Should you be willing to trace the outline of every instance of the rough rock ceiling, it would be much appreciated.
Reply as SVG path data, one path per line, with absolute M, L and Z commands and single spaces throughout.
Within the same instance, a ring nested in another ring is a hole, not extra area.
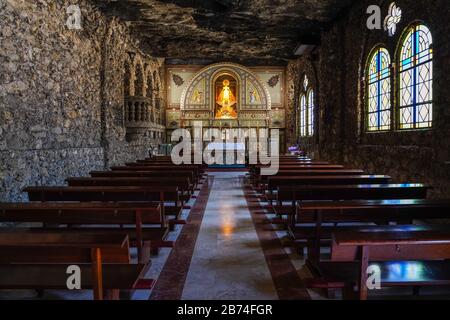
M 231 61 L 254 64 L 284 64 L 287 59 L 293 58 L 293 51 L 298 43 L 317 38 L 322 30 L 328 26 L 340 13 L 357 0 L 161 0 L 91 0 L 108 14 L 120 17 L 129 24 L 133 32 L 137 36 L 144 51 L 155 56 L 168 58 L 174 63 L 183 63 L 201 60 L 214 61 Z

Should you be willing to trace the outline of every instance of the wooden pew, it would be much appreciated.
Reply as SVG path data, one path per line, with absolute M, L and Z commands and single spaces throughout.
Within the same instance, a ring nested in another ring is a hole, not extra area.
M 125 166 L 134 166 L 138 167 L 142 166 L 151 167 L 168 167 L 172 169 L 175 168 L 189 169 L 193 169 L 199 172 L 199 174 L 203 175 L 204 174 L 206 170 L 206 166 L 202 165 L 190 164 L 175 164 L 171 162 L 152 162 L 144 161 L 140 160 L 142 161 L 130 162 L 125 163 Z
M 270 176 L 261 176 L 268 180 L 269 177 L 288 176 L 309 176 L 314 175 L 318 176 L 323 175 L 360 175 L 364 174 L 364 170 L 358 169 L 330 169 L 308 170 L 286 170 L 282 169 L 278 171 L 276 175 Z
M 284 160 L 280 159 L 279 162 L 280 167 L 282 165 L 326 165 L 331 164 L 327 161 L 307 160 L 300 160 L 294 159 L 290 160 Z M 258 165 L 262 166 L 266 166 L 262 164 L 257 164 L 258 167 Z
M 173 164 L 173 160 L 172 160 L 171 156 L 169 156 L 165 158 L 156 157 L 158 158 L 146 158 L 143 160 L 138 160 L 135 162 L 142 162 L 161 163 L 169 163 Z M 205 170 L 207 167 L 206 163 L 205 163 L 202 158 L 202 164 L 198 164 L 194 163 L 194 159 L 195 159 L 194 155 L 191 155 L 191 160 L 193 165 L 195 165 L 202 166 Z
M 364 171 L 359 169 L 335 169 L 331 170 L 279 170 L 276 175 L 270 176 L 266 176 L 258 175 L 256 178 L 256 185 L 259 189 L 266 188 L 269 177 L 294 176 L 325 176 L 348 175 L 360 175 L 364 174 Z
M 272 193 L 280 187 L 291 187 L 295 188 L 303 186 L 326 185 L 348 185 L 371 184 L 386 184 L 390 182 L 391 178 L 390 176 L 376 175 L 353 175 L 349 176 L 341 175 L 335 175 L 331 176 L 274 176 L 268 178 L 267 187 L 268 193 L 264 193 L 270 203 L 278 196 Z
M 137 248 L 139 261 L 149 261 L 149 249 L 152 253 L 156 253 L 160 247 L 172 247 L 174 242 L 166 241 L 168 230 L 160 203 L 156 202 L 99 203 L 61 202 L 30 202 L 28 203 L 0 203 L 0 222 L 31 223 L 35 222 L 44 224 L 40 227 L 32 228 L 36 231 L 40 229 L 49 230 L 46 225 L 52 224 L 72 226 L 68 228 L 60 228 L 61 231 L 74 232 L 106 232 L 110 234 L 128 234 L 131 244 Z M 112 228 L 113 224 L 122 228 Z M 124 229 L 123 225 L 133 225 Z M 71 225 L 79 225 L 83 227 L 75 227 Z
M 146 159 L 142 160 L 136 160 L 136 163 L 149 164 L 166 164 L 175 165 L 172 159 L 167 159 L 163 160 L 159 159 Z M 207 165 L 203 164 L 197 164 L 193 162 L 191 163 L 193 164 L 181 164 L 184 165 L 194 165 L 204 169 L 206 169 Z
M 55 201 L 68 201 L 91 202 L 136 202 L 140 201 L 147 202 L 151 202 L 156 201 L 162 204 L 163 214 L 172 216 L 176 216 L 174 220 L 169 221 L 169 226 L 172 230 L 174 224 L 184 222 L 178 220 L 183 208 L 183 202 L 180 196 L 178 187 L 174 186 L 106 186 L 84 187 L 65 187 L 58 186 L 54 187 L 26 187 L 23 192 L 27 192 L 30 201 L 38 201 L 42 202 Z
M 363 184 L 386 184 L 391 180 L 391 176 L 381 175 L 322 175 L 314 176 L 316 175 L 308 176 L 299 175 L 297 176 L 272 176 L 268 177 L 267 190 L 272 191 L 276 189 L 281 186 L 291 186 L 295 187 L 305 185 L 340 185 Z
M 196 166 L 185 166 L 165 165 L 161 166 L 159 165 L 155 166 L 149 165 L 139 165 L 135 164 L 137 165 L 123 166 L 115 166 L 111 167 L 112 172 L 113 171 L 166 171 L 164 172 L 171 171 L 192 171 L 199 181 L 203 178 L 203 172 L 201 172 L 200 168 Z
M 315 185 L 293 186 L 283 186 L 279 187 L 276 196 L 276 201 L 277 205 L 273 208 L 278 215 L 286 214 L 289 215 L 294 215 L 297 202 L 302 201 L 325 200 L 325 201 L 340 200 L 374 200 L 397 199 L 425 199 L 428 191 L 431 187 L 425 184 L 413 183 L 408 184 L 372 184 L 350 185 Z
M 182 177 L 170 176 L 168 177 L 154 177 L 150 178 L 140 177 L 78 177 L 67 178 L 66 181 L 69 186 L 158 186 L 162 185 L 173 186 L 177 186 L 184 201 L 188 201 L 191 195 L 194 191 L 194 186 L 187 177 Z
M 371 184 L 349 185 L 314 185 L 292 186 L 284 186 L 278 187 L 277 198 L 277 203 L 290 202 L 294 208 L 297 201 L 326 200 L 375 200 L 392 199 L 394 195 L 398 199 L 422 199 L 426 198 L 427 192 L 431 187 L 427 185 L 419 183 L 405 183 L 403 184 Z
M 290 167 L 294 167 L 314 166 L 329 166 L 333 165 L 328 163 L 330 162 L 322 161 L 280 161 L 278 164 L 279 168 Z M 253 164 L 249 165 L 250 171 L 254 171 L 259 172 L 261 167 L 262 168 L 269 167 L 271 166 L 264 164 Z
M 381 271 L 381 287 L 408 286 L 416 287 L 427 286 L 450 286 L 450 226 L 386 226 L 381 227 L 367 228 L 352 232 L 337 232 L 333 234 L 331 261 L 322 261 L 313 271 L 317 278 L 307 282 L 308 287 L 323 288 L 352 288 L 356 283 L 358 290 L 359 299 L 364 300 L 368 298 L 367 277 L 367 272 L 369 265 L 377 265 Z M 401 272 L 401 270 L 410 270 L 415 272 Z
M 123 289 L 136 289 L 145 272 L 149 268 L 149 264 L 131 264 L 128 239 L 127 234 L 111 234 L 85 233 L 81 234 L 60 232 L 35 232 L 28 230 L 16 230 L 9 228 L 0 230 L 0 273 L 4 276 L 0 277 L 0 289 L 67 289 L 67 269 L 69 265 L 78 265 L 81 270 L 81 289 L 93 289 L 94 300 L 101 300 L 105 298 L 118 298 L 118 290 Z M 110 293 L 105 295 L 105 291 L 109 289 Z
M 298 170 L 296 171 L 305 170 L 305 171 L 312 170 L 329 170 L 344 169 L 344 166 L 340 165 L 316 165 L 318 164 L 313 165 L 309 164 L 310 165 L 301 164 L 303 165 L 280 165 L 279 167 L 279 171 L 282 170 Z M 262 165 L 254 165 L 250 171 L 250 175 L 254 177 L 255 176 L 259 176 L 261 175 L 261 171 Z
M 295 167 L 302 166 L 300 167 L 307 166 L 325 166 L 330 165 L 328 162 L 324 161 L 302 160 L 285 160 L 279 159 L 279 161 L 278 165 L 280 169 L 284 167 Z M 260 174 L 260 169 L 265 167 L 269 167 L 269 165 L 257 164 L 250 164 L 249 166 L 248 164 L 249 172 L 252 175 L 256 175 Z
M 110 178 L 117 177 L 134 177 L 151 178 L 149 177 L 158 178 L 163 178 L 171 176 L 175 177 L 186 178 L 193 182 L 195 188 L 198 182 L 198 177 L 194 175 L 194 172 L 190 170 L 178 171 L 180 170 L 170 170 L 164 171 L 160 170 L 154 171 L 142 171 L 130 170 L 128 171 L 91 171 L 90 174 L 93 177 L 112 177 Z
M 410 199 L 394 200 L 361 200 L 339 201 L 304 201 L 297 203 L 296 211 L 289 223 L 288 228 L 290 235 L 294 240 L 301 241 L 307 241 L 310 249 L 314 249 L 313 258 L 319 259 L 320 253 L 320 248 L 327 240 L 331 239 L 331 233 L 340 230 L 350 231 L 361 228 L 358 226 L 340 226 L 335 224 L 344 223 L 372 223 L 387 224 L 391 222 L 412 224 L 414 220 L 446 219 L 450 217 L 450 200 Z
M 301 170 L 322 169 L 343 169 L 344 167 L 343 165 L 329 164 L 309 163 L 289 164 L 285 164 L 281 163 L 279 166 L 279 170 Z M 266 167 L 268 166 L 260 165 L 256 165 L 256 168 Z

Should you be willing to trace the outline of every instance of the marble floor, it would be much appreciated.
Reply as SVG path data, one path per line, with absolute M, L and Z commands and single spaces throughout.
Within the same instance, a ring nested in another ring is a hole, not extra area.
M 277 230 L 273 230 L 262 207 L 253 191 L 246 189 L 243 182 L 245 172 L 209 172 L 210 181 L 207 189 L 200 192 L 189 214 L 188 223 L 178 235 L 175 247 L 169 255 L 161 254 L 153 260 L 153 277 L 159 279 L 149 299 L 183 299 L 188 300 L 201 299 L 258 299 L 262 300 L 279 299 L 309 299 L 309 295 L 301 282 L 302 257 L 282 245 Z M 194 228 L 197 222 L 199 228 Z
M 246 201 L 240 180 L 239 173 L 227 173 L 215 172 L 213 183 L 201 226 L 182 296 L 183 299 L 277 299 L 277 293 L 258 238 Z

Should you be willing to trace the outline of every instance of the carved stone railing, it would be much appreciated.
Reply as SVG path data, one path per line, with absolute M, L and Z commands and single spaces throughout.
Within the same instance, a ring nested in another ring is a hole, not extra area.
M 144 125 L 150 121 L 151 98 L 142 97 L 138 97 L 132 96 L 134 97 L 127 97 L 125 100 L 125 123 L 128 128 L 128 124 L 130 124 L 134 127 L 137 125 Z
M 139 139 L 139 137 L 143 136 L 149 129 L 151 125 L 151 99 L 144 97 L 137 97 L 133 96 L 125 98 L 125 111 L 124 109 L 125 117 L 125 123 L 127 140 L 131 141 Z
M 131 96 L 125 97 L 124 116 L 126 131 L 126 136 L 128 141 L 136 140 L 142 137 L 152 138 L 156 139 L 155 135 L 161 135 L 160 132 L 164 132 L 165 127 L 161 125 L 160 116 L 161 112 L 152 106 L 152 98 Z

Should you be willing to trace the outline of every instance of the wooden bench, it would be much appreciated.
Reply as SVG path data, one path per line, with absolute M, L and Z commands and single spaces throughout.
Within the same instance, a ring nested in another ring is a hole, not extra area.
M 42 202 L 55 201 L 101 202 L 152 202 L 156 201 L 162 204 L 163 214 L 176 217 L 169 221 L 169 227 L 173 229 L 174 224 L 184 224 L 184 221 L 178 220 L 183 208 L 184 203 L 180 197 L 178 186 L 107 186 L 83 187 L 66 187 L 57 186 L 53 187 L 26 187 L 23 192 L 27 192 L 30 201 L 38 201 Z
M 298 170 L 296 171 L 305 170 L 327 170 L 344 169 L 344 166 L 340 165 L 307 165 L 301 164 L 303 165 L 280 165 L 279 167 L 279 171 L 282 170 Z M 255 165 L 250 171 L 250 175 L 253 176 L 260 176 L 261 174 L 261 165 Z
M 372 184 L 350 185 L 315 185 L 293 186 L 284 186 L 278 187 L 276 198 L 277 205 L 273 208 L 278 215 L 286 214 L 290 215 L 294 214 L 297 202 L 302 201 L 325 200 L 323 201 L 342 200 L 374 200 L 397 199 L 426 199 L 428 190 L 432 187 L 427 185 L 418 183 L 411 183 L 407 184 Z
M 200 173 L 204 173 L 206 169 L 207 165 L 187 164 L 174 164 L 173 162 L 169 161 L 162 161 L 158 162 L 152 161 L 142 160 L 138 160 L 135 162 L 129 162 L 125 163 L 125 166 L 165 166 L 183 168 L 194 168 L 198 169 Z
M 28 230 L 19 231 L 9 228 L 0 230 L 0 273 L 4 276 L 0 277 L 0 289 L 67 289 L 67 268 L 71 265 L 78 265 L 81 270 L 81 289 L 93 289 L 94 300 L 101 300 L 105 298 L 117 299 L 119 295 L 119 290 L 135 289 L 142 286 L 142 279 L 150 264 L 131 264 L 128 239 L 126 234 L 112 234 L 85 233 L 81 234 L 60 232 L 35 232 Z M 106 290 L 110 292 L 105 294 Z
M 66 181 L 69 186 L 145 186 L 159 186 L 163 185 L 170 186 L 176 186 L 180 189 L 180 194 L 184 201 L 188 201 L 193 193 L 194 191 L 194 186 L 187 177 L 153 177 L 149 178 L 143 177 L 79 177 L 67 178 Z
M 262 180 L 266 180 L 271 177 L 286 176 L 317 176 L 326 175 L 324 176 L 333 175 L 360 175 L 364 174 L 364 170 L 358 169 L 330 169 L 308 170 L 296 170 L 294 169 L 290 170 L 285 170 L 283 169 L 278 171 L 276 175 L 270 176 L 261 176 Z
M 163 166 L 141 165 L 135 164 L 137 165 L 121 166 L 115 166 L 111 167 L 112 172 L 113 171 L 162 171 L 166 172 L 171 171 L 192 171 L 197 178 L 198 182 L 199 181 L 203 178 L 203 174 L 198 167 L 194 166 L 183 166 L 167 165 Z
M 261 189 L 266 187 L 267 182 L 270 177 L 299 176 L 325 176 L 348 175 L 360 175 L 364 174 L 364 171 L 359 169 L 350 169 L 316 170 L 283 170 L 278 171 L 275 175 L 271 176 L 258 175 L 254 177 L 255 186 Z
M 280 161 L 278 164 L 279 168 L 286 167 L 311 166 L 328 166 L 333 165 L 326 161 Z M 261 164 L 253 164 L 255 165 L 250 165 L 250 167 L 253 171 L 255 170 L 259 171 L 260 167 L 261 168 L 269 167 L 271 165 Z
M 169 231 L 159 202 L 98 203 L 62 202 L 32 202 L 30 203 L 0 203 L 0 222 L 31 223 L 36 222 L 44 225 L 32 229 L 36 231 L 40 229 L 49 230 L 46 226 L 55 224 L 60 225 L 66 225 L 71 228 L 59 228 L 66 231 L 75 232 L 100 232 L 128 234 L 131 245 L 137 248 L 139 261 L 149 261 L 148 248 L 154 254 L 158 252 L 159 248 L 173 246 L 173 242 L 166 240 Z M 113 225 L 120 226 L 120 228 L 112 228 Z M 125 225 L 131 225 L 134 227 L 122 227 Z
M 171 176 L 175 177 L 186 178 L 193 182 L 195 188 L 198 182 L 198 177 L 194 175 L 194 172 L 190 170 L 178 171 L 180 170 L 170 170 L 164 171 L 160 170 L 152 171 L 142 171 L 130 170 L 128 171 L 91 171 L 90 173 L 91 177 L 102 177 L 106 178 L 108 177 L 112 178 L 121 177 L 128 178 L 126 177 L 156 178 L 165 178 Z
M 136 160 L 136 163 L 147 164 L 151 164 L 164 165 L 166 164 L 171 165 L 175 165 L 172 160 L 173 159 L 167 159 L 163 160 L 159 159 L 146 159 L 142 160 Z M 207 167 L 207 165 L 203 163 L 204 164 L 197 164 L 194 163 L 190 164 L 181 164 L 181 166 L 186 165 L 192 166 L 191 165 L 199 167 L 202 171 L 205 171 Z
M 304 165 L 328 165 L 331 164 L 327 161 L 323 161 L 307 160 L 281 160 L 280 158 L 279 163 L 280 166 L 285 166 Z M 263 167 L 267 165 L 262 164 L 258 164 L 255 166 L 259 166 Z
M 386 184 L 390 182 L 391 178 L 390 176 L 382 175 L 334 175 L 330 176 L 326 175 L 320 176 L 272 176 L 268 178 L 267 189 L 271 196 L 273 191 L 282 186 L 288 186 L 299 187 L 305 185 L 346 185 L 369 184 Z M 272 200 L 273 198 L 269 199 Z
M 367 277 L 367 272 L 369 265 L 377 265 L 381 271 L 381 287 L 408 286 L 414 287 L 429 286 L 450 286 L 450 226 L 442 226 L 385 226 L 351 232 L 336 232 L 333 236 L 331 261 L 322 261 L 312 271 L 317 278 L 307 282 L 307 287 L 322 288 L 352 288 L 356 283 L 359 299 L 364 300 L 368 298 Z
M 332 232 L 339 231 L 350 231 L 361 228 L 360 226 L 350 225 L 341 226 L 336 224 L 349 223 L 369 223 L 388 224 L 392 222 L 403 224 L 410 224 L 417 220 L 445 219 L 450 217 L 450 200 L 410 199 L 406 199 L 398 200 L 394 199 L 392 200 L 370 200 L 336 201 L 303 201 L 298 203 L 295 213 L 292 217 L 288 226 L 289 233 L 294 240 L 308 242 L 308 247 L 315 250 L 311 255 L 313 259 L 318 259 L 320 255 L 320 248 L 327 240 L 331 239 Z M 308 255 L 312 252 L 308 251 Z

